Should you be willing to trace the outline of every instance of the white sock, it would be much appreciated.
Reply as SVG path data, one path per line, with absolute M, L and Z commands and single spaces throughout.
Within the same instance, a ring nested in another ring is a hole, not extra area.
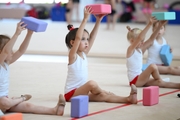
M 3 116 L 4 114 L 0 109 L 0 116 Z
M 162 80 L 166 82 L 169 82 L 170 80 L 170 78 L 163 78 Z

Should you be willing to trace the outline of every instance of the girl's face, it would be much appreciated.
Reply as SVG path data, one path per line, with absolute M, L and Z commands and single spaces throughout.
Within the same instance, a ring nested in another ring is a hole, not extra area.
M 162 26 L 158 34 L 158 37 L 164 36 L 163 35 L 165 32 L 165 28 L 166 27 Z M 157 25 L 159 24 L 156 24 L 153 29 L 154 32 L 157 28 L 159 26 Z
M 89 45 L 89 34 L 85 31 L 84 30 L 83 34 L 80 45 L 78 50 L 81 51 L 86 51 Z

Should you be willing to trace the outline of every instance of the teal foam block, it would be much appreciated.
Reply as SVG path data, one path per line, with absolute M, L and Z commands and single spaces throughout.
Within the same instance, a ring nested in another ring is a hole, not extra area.
M 152 16 L 156 17 L 157 20 L 175 20 L 176 19 L 176 15 L 175 12 L 154 12 L 153 11 Z
M 169 45 L 166 45 L 162 46 L 162 47 L 160 51 L 160 57 L 162 61 L 164 64 L 164 65 L 169 66 L 171 64 L 173 57 L 172 53 L 170 51 L 170 46 Z
M 142 67 L 142 71 L 143 71 L 150 65 L 146 64 L 143 64 Z

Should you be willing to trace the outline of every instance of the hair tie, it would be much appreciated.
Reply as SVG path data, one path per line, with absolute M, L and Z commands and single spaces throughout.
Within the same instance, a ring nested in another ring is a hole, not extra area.
M 74 27 L 72 27 L 69 29 L 70 31 L 74 29 Z

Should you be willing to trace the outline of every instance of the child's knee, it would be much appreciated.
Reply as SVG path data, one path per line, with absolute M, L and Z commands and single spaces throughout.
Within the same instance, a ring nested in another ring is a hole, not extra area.
M 9 99 L 1 98 L 0 101 L 0 109 L 5 110 L 7 110 L 11 108 L 11 101 Z
M 96 88 L 98 86 L 96 82 L 92 80 L 90 80 L 89 82 L 88 80 L 88 85 L 92 88 Z
M 158 69 L 156 64 L 152 64 L 148 66 L 153 70 L 157 70 Z

